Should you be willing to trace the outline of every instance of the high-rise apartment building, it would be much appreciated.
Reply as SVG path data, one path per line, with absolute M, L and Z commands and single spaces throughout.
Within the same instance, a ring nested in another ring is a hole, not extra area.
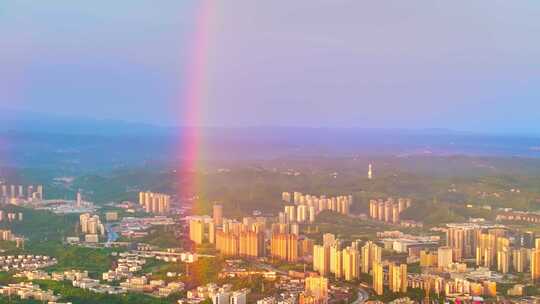
M 388 268 L 388 274 L 389 288 L 392 292 L 397 293 L 401 292 L 402 293 L 406 293 L 408 284 L 407 269 L 407 264 L 398 265 L 391 263 Z
M 388 198 L 385 202 L 382 199 L 369 201 L 369 215 L 372 219 L 396 224 L 400 222 L 400 213 L 411 205 L 411 200 L 402 198 L 397 199 L 397 201 L 392 198 Z
M 42 200 L 43 198 L 43 187 L 42 185 L 38 185 L 37 188 L 37 199 L 38 199 Z
M 343 269 L 343 256 L 341 248 L 338 244 L 334 244 L 334 245 L 330 247 L 330 272 L 334 275 L 336 279 L 340 279 L 344 276 Z
M 215 235 L 216 239 L 215 242 L 216 248 L 222 255 L 229 256 L 238 256 L 240 251 L 240 244 L 239 235 L 232 232 L 225 232 L 221 230 L 217 230 Z
M 81 232 L 84 234 L 89 234 L 104 235 L 105 233 L 105 229 L 103 224 L 102 224 L 98 215 L 92 215 L 88 213 L 85 213 L 80 215 L 80 222 Z
M 294 234 L 273 234 L 271 238 L 271 242 L 270 251 L 271 256 L 278 259 L 290 262 L 297 262 L 298 258 L 298 236 Z
M 371 265 L 373 276 L 373 289 L 377 295 L 383 295 L 384 291 L 384 285 L 383 287 L 384 278 L 383 265 L 379 262 L 373 262 L 372 267 Z
M 2 184 L 0 188 L 0 203 L 9 203 L 11 199 L 28 200 L 39 200 L 43 199 L 43 185 L 38 185 L 36 190 L 34 190 L 34 185 L 27 185 L 26 187 L 23 185 L 12 185 Z
M 144 209 L 147 213 L 163 214 L 169 212 L 170 208 L 170 196 L 166 194 L 150 192 L 148 191 L 146 192 L 139 192 L 139 203 Z
M 540 281 L 540 238 L 535 239 L 535 247 L 532 251 L 531 254 L 530 269 L 531 275 L 532 280 L 536 282 Z
M 264 232 L 246 231 L 240 233 L 239 238 L 239 255 L 247 257 L 261 257 L 265 255 Z
M 284 192 L 282 195 L 282 200 L 288 204 L 284 208 L 284 215 L 283 220 L 287 220 L 289 222 L 314 222 L 317 214 L 325 210 L 328 210 L 340 213 L 346 215 L 350 214 L 350 207 L 353 202 L 353 195 L 344 195 L 335 197 L 317 196 L 306 194 L 305 195 L 299 192 L 293 192 L 292 200 L 289 192 Z
M 512 261 L 513 271 L 520 273 L 525 272 L 526 269 L 529 262 L 529 249 L 525 248 L 517 248 L 513 250 L 512 251 Z
M 368 241 L 362 248 L 362 256 L 361 271 L 364 273 L 370 273 L 374 264 L 377 263 L 381 263 L 381 259 L 382 249 L 374 243 L 370 241 Z
M 347 247 L 347 248 L 343 250 L 343 273 L 345 281 L 351 281 L 359 278 L 360 268 L 360 252 L 356 249 L 351 247 Z
M 220 226 L 223 224 L 223 206 L 219 204 L 214 204 L 213 207 L 213 220 L 215 225 Z
M 213 221 L 211 221 L 207 224 L 208 230 L 208 242 L 211 244 L 215 244 L 216 238 L 216 226 Z
M 296 222 L 301 223 L 307 222 L 309 219 L 309 206 L 305 205 L 299 205 L 297 208 L 297 217 Z
M 476 263 L 478 266 L 482 266 L 490 268 L 493 266 L 496 261 L 497 247 L 497 236 L 494 234 L 486 233 L 482 233 L 478 235 L 478 241 L 476 251 Z
M 194 243 L 198 245 L 202 244 L 206 241 L 209 241 L 208 235 L 213 233 L 208 233 L 209 229 L 211 228 L 209 224 L 212 223 L 212 219 L 207 216 L 195 216 L 190 218 L 189 219 L 189 232 L 190 240 L 194 242 Z
M 455 261 L 460 261 L 466 258 L 474 258 L 476 255 L 477 240 L 477 236 L 480 232 L 479 229 L 472 226 L 457 225 L 455 226 L 450 226 L 446 233 L 446 246 L 453 248 L 453 254 Z
M 502 250 L 497 251 L 497 270 L 500 272 L 504 274 L 508 273 L 510 269 L 510 260 L 511 256 L 510 254 L 510 250 L 506 248 L 500 249 Z
M 313 240 L 306 238 L 301 238 L 303 239 L 299 239 L 299 246 L 298 253 L 299 257 L 303 257 L 308 256 L 313 254 L 313 250 L 314 244 Z
M 204 222 L 203 222 L 199 220 L 190 220 L 189 224 L 190 238 L 192 241 L 199 245 L 203 243 L 204 239 Z
M 435 252 L 431 252 L 426 250 L 422 250 L 420 253 L 420 266 L 423 267 L 437 267 L 438 259 L 437 253 Z
M 286 216 L 287 221 L 290 223 L 291 223 L 295 222 L 297 218 L 296 213 L 296 206 L 294 205 L 288 205 L 290 206 L 285 206 L 284 212 Z
M 83 199 L 82 197 L 82 193 L 79 191 L 81 190 L 77 191 L 76 196 L 76 205 L 77 207 L 81 207 Z
M 313 267 L 315 271 L 318 271 L 321 276 L 328 276 L 330 273 L 330 246 L 320 245 L 313 245 Z
M 453 252 L 452 248 L 445 246 L 447 247 L 440 247 L 438 248 L 437 257 L 437 264 L 440 269 L 446 269 L 453 261 Z

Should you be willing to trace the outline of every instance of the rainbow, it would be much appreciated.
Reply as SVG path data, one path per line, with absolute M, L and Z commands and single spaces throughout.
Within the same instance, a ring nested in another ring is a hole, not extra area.
M 215 1 L 209 0 L 200 0 L 196 8 L 197 12 L 195 22 L 195 30 L 188 59 L 189 61 L 184 72 L 187 80 L 184 86 L 184 91 L 181 98 L 182 108 L 181 118 L 182 130 L 179 153 L 180 161 L 180 179 L 179 197 L 186 197 L 196 194 L 197 186 L 196 173 L 201 154 L 201 132 L 200 128 L 201 122 L 201 107 L 207 97 L 207 72 L 210 28 L 210 21 Z

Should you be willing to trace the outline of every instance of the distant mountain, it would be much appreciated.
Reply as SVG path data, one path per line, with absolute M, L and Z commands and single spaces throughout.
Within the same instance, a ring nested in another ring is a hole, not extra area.
M 130 135 L 164 134 L 171 131 L 171 128 L 160 127 L 148 124 L 128 122 L 115 120 L 101 120 L 82 117 L 75 117 L 36 112 L 5 109 L 0 109 L 0 130 L 15 132 L 36 133 L 50 133 L 86 135 Z
M 205 127 L 193 132 L 187 132 L 187 128 L 171 128 L 128 122 L 67 117 L 26 112 L 0 111 L 0 160 L 4 165 L 64 168 L 66 170 L 91 170 L 152 163 L 170 164 L 192 155 L 184 155 L 183 143 L 197 141 L 200 145 L 196 157 L 207 160 L 247 160 L 310 157 L 348 157 L 358 155 L 391 155 L 399 157 L 442 155 L 473 155 L 515 157 L 540 157 L 540 138 L 531 136 L 488 135 L 440 129 L 418 130 L 392 129 L 277 127 L 253 127 L 231 128 Z M 184 134 L 196 134 L 197 138 L 184 138 Z

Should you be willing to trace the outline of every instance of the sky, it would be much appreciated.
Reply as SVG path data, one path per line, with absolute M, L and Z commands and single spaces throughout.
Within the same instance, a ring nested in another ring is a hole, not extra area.
M 472 1 L 438 1 L 280 0 L 264 1 L 242 0 L 161 0 L 70 1 L 66 0 L 20 0 L 3 2 L 0 6 L 0 108 L 5 108 L 101 119 L 114 119 L 163 125 L 186 125 L 186 92 L 192 84 L 194 69 L 200 69 L 197 88 L 197 118 L 188 124 L 211 126 L 282 126 L 400 128 L 420 129 L 435 128 L 489 132 L 521 132 L 540 133 L 540 21 L 540 5 L 537 0 L 511 1 L 488 0 Z M 203 1 L 209 2 L 202 30 L 198 18 Z M 201 34 L 206 41 L 202 51 L 195 44 Z M 204 60 L 204 64 L 193 66 L 194 59 Z

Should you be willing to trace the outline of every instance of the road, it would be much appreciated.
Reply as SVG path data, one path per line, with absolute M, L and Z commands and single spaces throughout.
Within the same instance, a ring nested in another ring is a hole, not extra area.
M 368 299 L 369 297 L 369 293 L 361 287 L 359 287 L 358 292 L 358 296 L 357 300 L 352 304 L 361 304 L 365 303 Z
M 287 275 L 288 273 L 285 271 L 280 270 L 270 265 L 264 263 L 256 262 L 255 261 L 254 265 L 260 268 L 264 269 L 268 271 L 273 271 L 279 274 L 283 275 Z
M 115 242 L 118 238 L 118 234 L 114 231 L 113 230 L 111 224 L 106 224 L 105 227 L 107 234 L 107 242 L 106 247 L 110 247 L 110 243 Z

